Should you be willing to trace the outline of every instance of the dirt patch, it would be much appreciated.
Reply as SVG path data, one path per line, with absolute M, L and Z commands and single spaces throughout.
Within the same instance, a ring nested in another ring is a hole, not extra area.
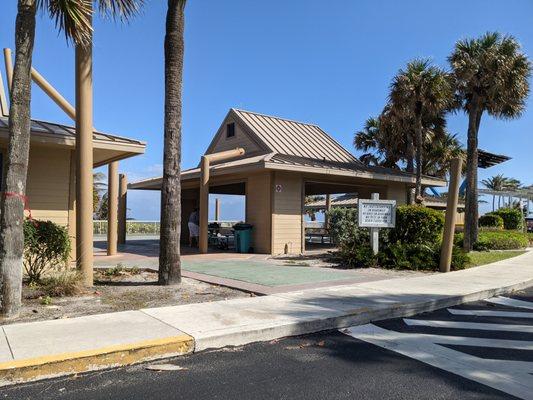
M 250 294 L 236 290 L 206 283 L 187 278 L 183 278 L 180 286 L 157 286 L 157 273 L 148 271 L 140 271 L 116 270 L 114 271 L 95 271 L 95 287 L 83 290 L 78 296 L 58 297 L 49 297 L 37 286 L 23 286 L 23 306 L 19 317 L 10 321 L 0 319 L 0 324 L 4 324 L 31 321 L 69 318 L 86 315 L 105 313 L 155 307 L 170 306 L 215 301 L 250 296 Z

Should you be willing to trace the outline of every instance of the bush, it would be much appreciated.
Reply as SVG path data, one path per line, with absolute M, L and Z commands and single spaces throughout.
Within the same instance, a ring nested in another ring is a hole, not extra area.
M 391 243 L 401 242 L 407 244 L 415 244 L 420 245 L 437 243 L 441 238 L 444 226 L 444 213 L 426 207 L 415 205 L 405 205 L 397 207 L 396 215 L 396 227 L 390 230 L 389 237 Z
M 64 271 L 53 274 L 42 279 L 39 287 L 46 297 L 60 297 L 77 295 L 83 292 L 84 290 L 80 274 L 74 271 Z
M 50 221 L 32 221 L 26 220 L 23 227 L 24 233 L 24 268 L 29 281 L 35 282 L 40 280 L 44 272 L 50 269 L 66 266 L 69 259 L 71 248 L 70 240 L 67 229 Z
M 529 241 L 528 236 L 524 233 L 516 231 L 479 231 L 478 241 L 474 244 L 473 249 L 477 251 L 502 250 L 513 250 L 525 248 L 529 245 Z M 457 245 L 462 247 L 463 241 L 463 234 L 461 233 L 456 235 L 455 242 Z
M 347 241 L 353 241 L 354 236 L 358 235 L 360 230 L 357 224 L 358 216 L 358 208 L 345 208 L 337 207 L 332 209 L 328 212 L 329 222 L 329 232 L 335 243 L 340 244 Z
M 344 266 L 347 268 L 366 268 L 375 267 L 377 264 L 377 256 L 373 254 L 373 250 L 371 248 L 369 244 L 351 244 L 345 243 L 340 249 L 340 253 L 341 257 L 344 261 Z
M 504 222 L 503 218 L 499 215 L 493 214 L 488 214 L 481 216 L 479 219 L 479 226 L 482 227 L 501 229 L 505 228 L 504 227 Z
M 520 209 L 510 208 L 502 208 L 493 212 L 489 213 L 489 215 L 495 215 L 500 216 L 503 220 L 503 225 L 506 230 L 516 230 L 521 229 L 523 225 L 523 221 L 524 217 L 522 212 Z

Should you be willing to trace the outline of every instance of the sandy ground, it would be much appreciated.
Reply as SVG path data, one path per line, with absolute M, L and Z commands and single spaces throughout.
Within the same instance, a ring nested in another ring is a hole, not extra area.
M 78 316 L 147 308 L 215 301 L 234 298 L 251 296 L 250 294 L 240 291 L 197 281 L 192 279 L 184 278 L 180 286 L 168 287 L 157 286 L 157 274 L 153 272 L 142 271 L 136 274 L 122 272 L 112 276 L 106 276 L 102 271 L 95 271 L 95 286 L 76 296 L 47 298 L 36 288 L 23 287 L 23 307 L 19 317 L 13 320 L 0 320 L 0 324 L 14 323 L 41 320 L 46 320 L 77 317 Z

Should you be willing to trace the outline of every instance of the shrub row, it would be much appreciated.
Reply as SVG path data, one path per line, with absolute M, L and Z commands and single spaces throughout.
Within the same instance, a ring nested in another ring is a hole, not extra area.
M 501 208 L 501 209 L 488 213 L 483 216 L 479 218 L 479 225 L 483 227 L 493 227 L 498 228 L 502 227 L 507 230 L 517 230 L 523 228 L 523 221 L 524 217 L 521 210 L 516 208 Z
M 330 231 L 335 241 L 339 244 L 340 254 L 345 266 L 349 268 L 360 267 L 370 267 L 378 265 L 387 268 L 422 270 L 438 270 L 443 229 L 444 225 L 444 213 L 420 206 L 398 206 L 396 213 L 396 227 L 390 230 L 384 229 L 380 230 L 380 250 L 378 255 L 374 255 L 370 247 L 369 229 L 357 227 L 357 208 L 348 209 L 336 208 L 329 213 L 331 227 Z M 469 261 L 468 256 L 458 247 L 454 247 L 452 262 L 452 269 L 463 269 Z
M 512 250 L 526 248 L 529 244 L 529 239 L 527 234 L 517 231 L 479 231 L 478 242 L 474 244 L 474 250 L 478 251 L 501 250 Z M 456 234 L 455 241 L 458 246 L 462 246 L 463 238 L 463 233 Z

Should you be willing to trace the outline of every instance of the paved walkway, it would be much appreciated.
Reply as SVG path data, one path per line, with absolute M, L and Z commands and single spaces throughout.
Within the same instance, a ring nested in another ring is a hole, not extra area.
M 490 297 L 533 285 L 533 252 L 528 252 L 523 255 L 485 266 L 444 274 L 387 280 L 277 294 L 268 296 L 113 313 L 61 320 L 4 325 L 0 348 L 0 371 L 14 368 L 25 360 L 36 360 L 42 365 L 43 359 L 71 357 L 89 352 L 93 354 L 100 349 L 119 347 L 126 350 L 129 344 L 136 346 L 140 343 L 167 343 L 169 339 L 186 336 L 194 338 L 194 351 L 249 343 L 361 324 L 392 317 L 409 316 L 417 313 Z M 112 365 L 121 364 L 114 358 Z
M 314 253 L 303 259 L 294 259 L 272 258 L 268 255 L 256 254 L 243 254 L 227 251 L 216 251 L 205 254 L 198 254 L 197 250 L 182 246 L 182 273 L 184 277 L 262 295 L 267 295 L 292 291 L 343 285 L 350 285 L 380 280 L 428 274 L 427 272 L 386 270 L 374 268 L 345 270 L 334 268 L 326 268 L 315 265 L 325 253 Z M 158 270 L 158 260 L 159 242 L 157 238 L 140 236 L 128 240 L 127 244 L 119 247 L 119 253 L 114 256 L 106 256 L 106 243 L 104 239 L 95 241 L 95 253 L 94 266 L 100 268 L 110 268 L 118 265 Z

